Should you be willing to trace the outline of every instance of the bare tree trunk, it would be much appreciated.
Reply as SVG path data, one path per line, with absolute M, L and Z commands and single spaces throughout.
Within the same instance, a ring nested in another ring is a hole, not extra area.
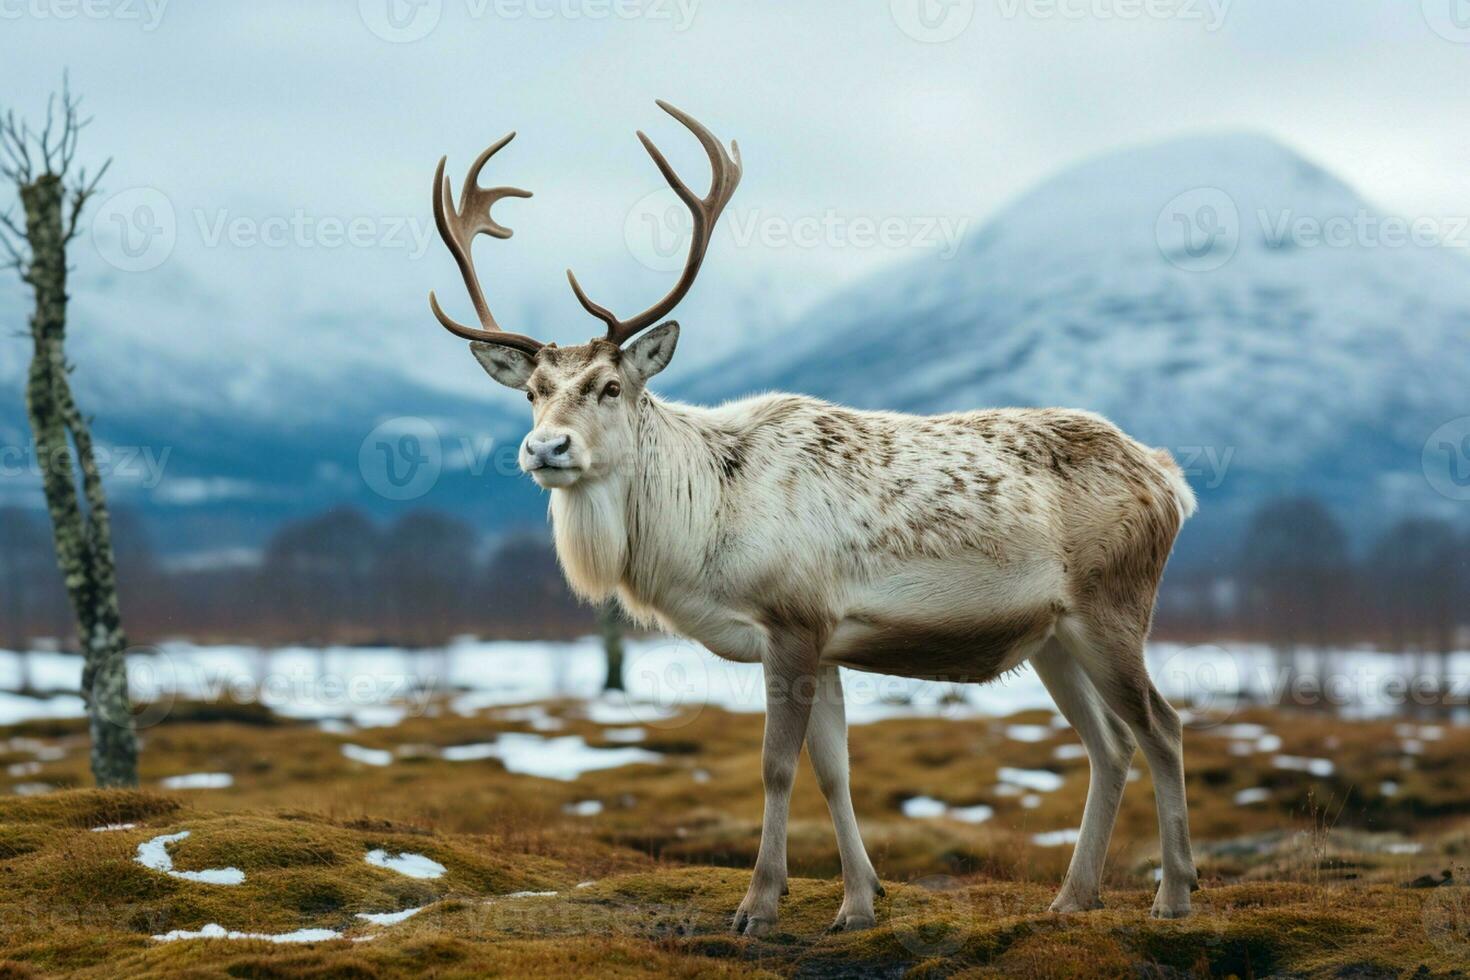
M 599 608 L 599 624 L 606 654 L 607 672 L 603 691 L 625 691 L 623 672 L 624 654 L 622 614 L 615 600 L 608 600 Z
M 87 419 L 82 416 L 71 391 L 64 348 L 67 295 L 67 245 L 76 235 L 79 214 L 96 181 L 67 186 L 64 180 L 82 121 L 76 116 L 76 102 L 63 93 L 60 143 L 50 145 L 51 113 L 46 130 L 39 136 L 7 117 L 3 134 L 12 164 L 5 173 L 17 183 L 25 221 L 23 237 L 30 254 L 26 257 L 11 243 L 12 262 L 34 292 L 35 307 L 29 324 L 34 347 L 26 391 L 27 411 L 34 438 L 59 566 L 77 623 L 84 660 L 81 687 L 88 706 L 92 772 L 98 786 L 137 786 L 137 746 L 127 689 L 125 654 L 127 642 L 121 622 L 108 508 Z M 31 171 L 32 153 L 42 167 L 39 173 Z M 7 217 L 6 230 L 18 231 Z

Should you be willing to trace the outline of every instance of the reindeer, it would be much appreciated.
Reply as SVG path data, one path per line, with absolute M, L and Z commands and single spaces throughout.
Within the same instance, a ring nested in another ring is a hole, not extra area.
M 455 207 L 441 158 L 433 182 L 436 227 L 458 264 L 481 325 L 470 329 L 447 316 L 431 291 L 430 308 L 498 383 L 527 393 L 534 425 L 519 448 L 519 467 L 546 490 L 558 559 L 574 592 L 595 603 L 615 594 L 633 619 L 698 641 L 720 658 L 762 665 L 767 709 L 762 751 L 764 814 L 753 878 L 731 922 L 735 932 L 761 936 L 773 928 L 786 883 L 788 802 L 803 742 L 830 810 L 839 850 L 845 893 L 833 929 L 870 928 L 883 887 L 865 850 L 850 798 L 845 713 L 839 667 L 923 679 L 986 682 L 1029 661 L 1086 747 L 1091 773 L 1079 840 L 1052 911 L 1070 913 L 1099 907 L 1103 865 L 1132 757 L 1140 745 L 1153 775 L 1161 839 L 1162 880 L 1152 909 L 1156 918 L 1188 915 L 1196 877 L 1188 833 L 1180 718 L 1151 683 L 1143 655 L 1159 582 L 1181 523 L 1195 510 L 1194 496 L 1170 454 L 1139 444 L 1097 414 L 1059 409 L 997 409 L 925 417 L 844 408 L 797 394 L 766 394 L 708 408 L 665 401 L 647 389 L 675 352 L 680 327 L 663 319 L 693 286 L 718 219 L 741 179 L 741 158 L 686 113 L 660 101 L 658 105 L 691 131 L 707 153 L 714 175 L 707 195 L 696 195 L 642 131 L 637 136 L 694 221 L 686 265 L 670 293 L 646 310 L 625 320 L 590 299 L 569 269 L 570 286 L 583 307 L 607 326 L 604 337 L 562 348 L 501 329 L 485 302 L 470 250 L 474 236 L 511 237 L 489 212 L 500 198 L 531 196 L 520 188 L 479 186 L 481 168 L 516 135 L 495 142 L 472 163 Z M 896 367 L 926 355 L 895 343 Z

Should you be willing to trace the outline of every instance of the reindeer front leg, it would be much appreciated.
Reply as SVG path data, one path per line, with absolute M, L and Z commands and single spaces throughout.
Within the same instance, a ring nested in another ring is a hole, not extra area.
M 777 907 L 787 883 L 787 827 L 791 791 L 800 750 L 805 737 L 815 689 L 814 653 L 808 658 L 806 649 L 782 648 L 773 642 L 771 651 L 762 663 L 766 690 L 766 718 L 762 757 L 764 808 L 761 841 L 752 881 L 733 919 L 733 931 L 756 937 L 767 934 L 777 922 Z
M 816 696 L 808 724 L 807 749 L 819 786 L 827 802 L 836 834 L 844 884 L 844 899 L 831 929 L 837 931 L 866 929 L 875 925 L 874 898 L 886 894 L 863 845 L 851 799 L 844 696 L 841 677 L 836 666 L 824 666 L 818 670 Z

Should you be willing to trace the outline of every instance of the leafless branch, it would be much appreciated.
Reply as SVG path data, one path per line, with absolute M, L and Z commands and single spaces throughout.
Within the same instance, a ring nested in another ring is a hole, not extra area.
M 48 96 L 47 100 L 45 124 L 40 134 L 39 144 L 43 167 L 47 173 L 53 172 L 52 161 L 51 136 L 54 126 L 55 108 L 56 98 L 54 92 Z
M 13 109 L 0 118 L 0 151 L 4 154 L 5 160 L 0 162 L 0 172 L 8 179 L 21 183 L 29 182 L 33 174 L 33 168 L 29 150 L 30 134 L 25 123 L 17 119 Z
M 28 257 L 21 251 L 19 243 L 27 241 L 23 231 L 11 216 L 10 211 L 0 214 L 0 248 L 3 248 L 6 258 L 3 268 L 16 270 L 24 277 L 29 264 Z
M 75 160 L 80 133 L 92 120 L 80 114 L 81 98 L 73 95 L 69 85 L 69 75 L 64 73 L 61 93 L 48 96 L 44 124 L 38 132 L 16 117 L 13 110 L 0 117 L 0 151 L 5 159 L 0 159 L 0 175 L 21 183 L 28 183 L 37 176 L 50 175 L 65 178 Z M 96 189 L 82 184 L 87 194 Z
M 0 227 L 12 235 L 19 239 L 24 240 L 26 236 L 23 229 L 16 222 L 8 209 L 7 211 L 0 215 Z
M 80 232 L 80 218 L 87 202 L 96 192 L 112 161 L 108 160 L 90 177 L 85 168 L 76 172 L 74 179 L 69 179 L 76 157 L 80 133 L 92 120 L 80 114 L 81 98 L 72 94 L 68 74 L 64 73 L 60 95 L 53 93 L 47 101 L 44 125 L 37 132 L 10 110 L 0 117 L 0 176 L 21 185 L 29 184 L 43 176 L 52 176 L 63 180 L 70 208 L 64 219 L 65 242 L 71 242 Z M 4 227 L 19 241 L 25 241 L 25 234 L 6 214 Z M 6 249 L 13 263 L 19 248 L 15 242 L 7 242 Z
M 80 216 L 88 199 L 94 195 L 103 177 L 112 163 L 112 158 L 108 158 L 89 181 L 85 168 L 78 172 L 77 180 L 71 191 L 72 195 L 71 210 L 68 221 L 65 239 L 68 243 L 75 238 L 79 232 L 79 224 Z
M 63 176 L 68 172 L 74 159 L 81 131 L 92 121 L 90 117 L 80 117 L 81 97 L 72 95 L 69 85 L 69 73 L 63 72 L 63 88 L 61 100 L 63 120 L 63 127 L 57 146 L 58 167 L 56 173 Z

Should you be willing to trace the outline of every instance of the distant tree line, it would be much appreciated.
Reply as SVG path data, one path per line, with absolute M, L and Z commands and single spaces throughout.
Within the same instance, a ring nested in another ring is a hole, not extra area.
M 566 588 L 545 531 L 517 533 L 490 544 L 463 521 L 432 511 L 411 511 L 385 527 L 349 507 L 280 527 L 256 562 L 243 566 L 177 566 L 157 561 L 137 518 L 118 512 L 114 528 L 122 599 L 132 634 L 145 642 L 171 637 L 275 643 L 381 643 L 430 647 L 462 634 L 504 638 L 568 638 L 617 629 L 617 622 L 578 602 Z M 1234 549 L 1210 570 L 1170 570 L 1156 621 L 1155 636 L 1192 642 L 1239 640 L 1267 643 L 1284 652 L 1366 643 L 1431 658 L 1470 644 L 1470 538 L 1441 520 L 1413 519 L 1396 524 L 1360 553 L 1328 509 L 1311 498 L 1268 502 L 1257 512 Z M 0 508 L 0 646 L 17 650 L 38 637 L 68 637 L 74 632 L 43 513 Z
M 1368 642 L 1385 649 L 1436 657 L 1470 645 L 1470 536 L 1444 520 L 1409 518 L 1389 527 L 1362 553 L 1354 554 L 1347 532 L 1322 503 L 1309 497 L 1269 501 L 1256 512 L 1234 553 L 1219 568 L 1173 577 L 1160 608 L 1156 633 L 1188 638 L 1250 640 L 1269 643 L 1280 650 L 1323 649 Z
M 353 508 L 340 508 L 279 528 L 255 563 L 170 566 L 157 560 L 138 521 L 124 511 L 117 515 L 114 528 L 122 602 L 136 643 L 182 636 L 198 640 L 242 640 L 261 643 L 439 645 L 458 635 L 516 638 L 564 638 L 597 632 L 598 612 L 579 603 L 565 587 L 549 538 L 543 533 L 514 534 L 489 547 L 469 524 L 437 512 L 414 510 L 384 528 Z M 41 637 L 67 638 L 74 634 L 43 515 L 29 510 L 0 508 L 0 647 L 22 650 Z

